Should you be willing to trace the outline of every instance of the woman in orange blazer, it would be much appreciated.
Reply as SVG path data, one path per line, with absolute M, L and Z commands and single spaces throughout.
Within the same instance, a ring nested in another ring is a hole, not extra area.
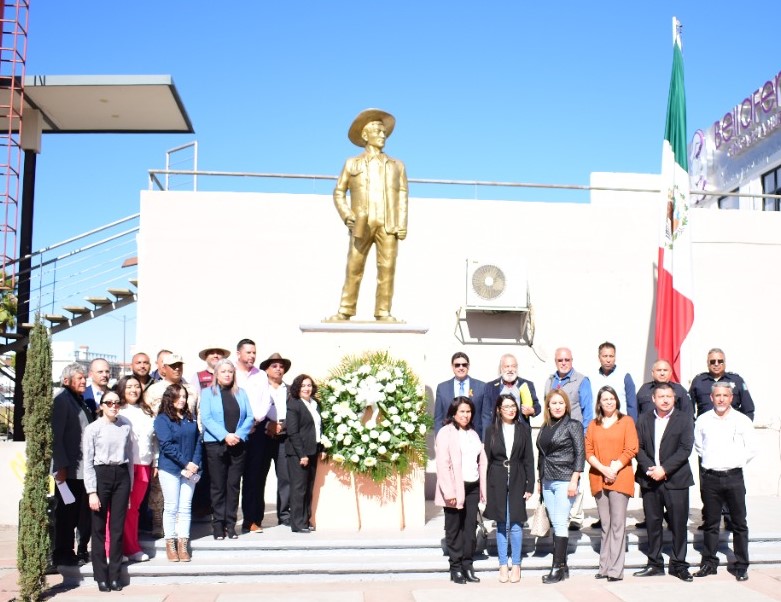
M 589 479 L 592 493 L 595 497 L 602 528 L 599 571 L 595 576 L 598 580 L 605 578 L 609 581 L 620 581 L 623 577 L 625 550 L 624 540 L 626 512 L 629 498 L 634 495 L 634 476 L 632 461 L 638 450 L 638 437 L 633 419 L 620 412 L 620 402 L 616 392 L 611 386 L 604 386 L 597 392 L 596 415 L 588 427 L 585 442 L 586 458 L 590 466 Z

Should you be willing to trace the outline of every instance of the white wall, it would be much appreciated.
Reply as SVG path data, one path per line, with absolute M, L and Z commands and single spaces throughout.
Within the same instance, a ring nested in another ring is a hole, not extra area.
M 420 375 L 429 388 L 450 375 L 449 359 L 454 350 L 465 349 L 472 359 L 472 375 L 485 380 L 495 377 L 499 355 L 509 351 L 519 356 L 521 374 L 541 387 L 552 368 L 552 353 L 560 344 L 572 347 L 576 369 L 587 373 L 597 368 L 597 345 L 607 339 L 618 345 L 618 367 L 630 371 L 638 384 L 646 381 L 654 358 L 653 327 L 657 234 L 655 194 L 592 192 L 592 204 L 552 203 L 411 198 L 409 238 L 400 244 L 393 315 L 429 329 L 420 341 L 424 365 Z M 338 361 L 333 341 L 320 344 L 320 338 L 302 334 L 300 327 L 336 313 L 341 289 L 348 239 L 329 196 L 216 192 L 143 192 L 141 196 L 141 227 L 139 237 L 138 347 L 153 356 L 160 347 L 171 347 L 185 355 L 187 374 L 198 366 L 197 351 L 207 345 L 222 344 L 232 349 L 242 336 L 257 340 L 259 360 L 276 351 L 293 360 L 292 374 L 307 371 L 320 378 Z M 757 423 L 778 423 L 779 409 L 768 373 L 773 347 L 781 332 L 776 305 L 780 290 L 777 266 L 781 263 L 781 215 L 772 212 L 692 211 L 696 319 L 690 342 L 690 355 L 684 358 L 684 384 L 705 368 L 706 349 L 718 345 L 726 350 L 729 369 L 745 377 L 757 405 Z M 465 302 L 465 259 L 526 264 L 537 330 L 533 349 L 508 340 L 503 344 L 462 344 L 455 338 L 456 312 Z M 658 176 L 630 174 L 592 174 L 592 184 L 647 189 L 658 188 Z M 356 318 L 372 320 L 374 284 L 373 267 L 368 266 Z

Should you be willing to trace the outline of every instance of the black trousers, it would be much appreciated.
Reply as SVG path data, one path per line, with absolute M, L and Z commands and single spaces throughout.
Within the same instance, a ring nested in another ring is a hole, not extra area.
M 702 468 L 700 488 L 703 505 L 704 524 L 702 565 L 718 566 L 719 560 L 716 554 L 719 543 L 719 531 L 723 506 L 728 509 L 728 515 L 732 523 L 733 545 L 735 560 L 734 569 L 745 570 L 749 565 L 748 546 L 749 539 L 745 498 L 746 494 L 742 468 L 719 473 Z
M 92 512 L 92 549 L 91 556 L 95 581 L 119 581 L 122 563 L 121 559 L 124 539 L 124 527 L 130 493 L 130 471 L 132 465 L 125 464 L 110 466 L 95 466 L 97 481 L 97 492 L 100 503 L 100 510 Z M 105 535 L 109 511 L 108 527 L 110 539 L 109 558 L 107 563 L 105 551 Z
M 221 528 L 236 526 L 241 478 L 244 471 L 246 452 L 246 446 L 243 441 L 233 446 L 229 446 L 224 442 L 205 442 L 206 460 L 210 477 L 210 488 L 212 511 L 212 523 L 214 527 Z
M 91 532 L 91 517 L 87 497 L 85 493 L 83 479 L 67 479 L 66 483 L 76 499 L 73 503 L 66 505 L 63 501 L 58 488 L 55 486 L 55 494 L 58 502 L 55 513 L 56 520 L 55 531 L 55 539 L 53 553 L 53 560 L 55 564 L 68 561 L 74 558 L 75 532 L 78 527 L 79 534 L 79 552 L 86 552 Z
M 449 558 L 450 570 L 469 570 L 473 568 L 473 559 L 476 543 L 476 531 L 479 496 L 479 481 L 465 483 L 465 501 L 462 509 L 444 507 L 445 523 L 445 535 Z
M 290 525 L 293 530 L 303 529 L 309 526 L 311 519 L 311 508 L 313 491 L 317 468 L 318 454 L 308 455 L 308 465 L 305 467 L 300 465 L 300 459 L 296 456 L 287 456 L 288 472 L 290 479 Z
M 265 511 L 265 487 L 268 474 L 273 460 L 277 479 L 277 518 L 280 523 L 289 521 L 290 515 L 290 483 L 285 448 L 286 437 L 270 437 L 265 434 L 266 420 L 255 426 L 255 432 L 250 436 L 249 445 L 249 456 L 244 473 L 244 493 L 245 499 L 242 503 L 245 527 L 253 522 L 260 525 L 264 519 Z
M 669 526 L 672 533 L 673 540 L 669 563 L 669 570 L 673 573 L 688 569 L 689 565 L 686 561 L 687 539 L 687 525 L 689 506 L 689 489 L 669 489 L 661 485 L 653 489 L 642 489 L 643 508 L 647 525 L 648 547 L 647 557 L 649 566 L 664 569 L 664 560 L 661 553 L 663 541 L 663 519 L 665 507 L 669 515 Z

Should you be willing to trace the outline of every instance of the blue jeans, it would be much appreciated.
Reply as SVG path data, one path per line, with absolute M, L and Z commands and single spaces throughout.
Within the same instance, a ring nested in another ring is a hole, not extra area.
M 552 527 L 554 536 L 561 537 L 568 537 L 569 515 L 576 496 L 570 497 L 567 494 L 570 482 L 568 481 L 550 480 L 544 479 L 542 483 L 543 493 L 543 498 L 548 512 Z
M 190 534 L 191 514 L 192 499 L 195 486 L 192 480 L 186 478 L 180 474 L 172 474 L 163 470 L 159 470 L 159 479 L 164 499 L 163 512 L 163 523 L 164 535 L 166 539 L 189 538 Z
M 509 522 L 510 511 L 509 508 L 509 494 L 506 512 L 506 518 L 507 522 L 501 522 L 497 521 L 496 534 L 498 557 L 500 566 L 506 566 L 508 562 L 507 547 L 508 538 L 507 533 L 508 522 L 509 527 L 512 562 L 512 566 L 520 566 L 520 559 L 522 536 L 522 526 L 519 522 Z

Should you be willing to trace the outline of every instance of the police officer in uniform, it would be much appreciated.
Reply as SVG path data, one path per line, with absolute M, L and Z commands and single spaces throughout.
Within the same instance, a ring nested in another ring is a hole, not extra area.
M 653 391 L 660 383 L 667 383 L 672 387 L 675 398 L 675 409 L 694 415 L 692 400 L 684 387 L 678 383 L 671 381 L 672 375 L 672 368 L 669 362 L 660 358 L 653 364 L 651 372 L 652 380 L 643 384 L 637 392 L 638 416 L 644 413 L 653 411 L 654 407 L 652 397 Z
M 755 406 L 746 384 L 742 377 L 735 373 L 726 371 L 725 354 L 720 348 L 713 348 L 708 352 L 707 359 L 708 371 L 700 374 L 693 379 L 689 392 L 691 398 L 697 409 L 697 417 L 712 409 L 711 394 L 713 383 L 723 381 L 730 383 L 733 395 L 732 400 L 732 407 L 748 417 L 753 422 L 754 418 Z

